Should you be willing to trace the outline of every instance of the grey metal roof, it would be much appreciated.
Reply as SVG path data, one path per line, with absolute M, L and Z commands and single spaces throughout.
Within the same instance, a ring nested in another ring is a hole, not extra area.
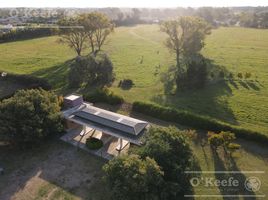
M 144 121 L 138 120 L 137 119 L 122 115 L 92 106 L 85 106 L 87 107 L 81 109 L 77 111 L 72 114 L 76 120 L 82 119 L 92 123 L 94 123 L 105 126 L 108 128 L 115 129 L 123 133 L 125 133 L 133 135 L 138 135 L 147 127 L 148 123 Z

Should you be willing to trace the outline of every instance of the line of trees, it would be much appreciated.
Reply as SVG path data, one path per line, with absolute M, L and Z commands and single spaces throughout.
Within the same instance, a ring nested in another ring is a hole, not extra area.
M 188 170 L 195 170 L 198 165 L 194 157 L 187 138 L 188 132 L 179 131 L 174 127 L 163 128 L 157 127 L 151 127 L 144 139 L 144 146 L 134 149 L 129 155 L 116 157 L 104 166 L 105 180 L 111 192 L 112 199 L 121 200 L 146 200 L 150 199 L 161 200 L 170 200 L 181 199 L 186 194 L 191 194 L 192 188 L 190 184 L 191 175 L 184 172 Z

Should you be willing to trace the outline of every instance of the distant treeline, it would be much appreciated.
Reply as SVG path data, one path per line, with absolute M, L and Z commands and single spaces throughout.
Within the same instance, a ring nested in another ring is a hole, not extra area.
M 0 43 L 9 42 L 13 41 L 29 39 L 42 37 L 49 36 L 56 34 L 56 33 L 55 29 L 47 28 L 17 28 L 15 29 L 11 29 L 11 30 L 6 32 L 0 33 Z

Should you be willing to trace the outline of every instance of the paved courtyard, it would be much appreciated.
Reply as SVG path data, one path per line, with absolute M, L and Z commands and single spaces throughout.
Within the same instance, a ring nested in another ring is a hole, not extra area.
M 90 153 L 108 160 L 112 159 L 115 156 L 117 156 L 121 154 L 127 153 L 130 145 L 129 143 L 123 150 L 119 151 L 116 149 L 119 144 L 119 138 L 114 137 L 103 133 L 97 130 L 92 129 L 89 127 L 87 127 L 86 134 L 83 134 L 83 130 L 81 126 L 78 128 L 72 129 L 68 131 L 67 132 L 66 134 L 61 137 L 61 141 L 62 140 L 80 148 Z M 88 137 L 94 137 L 99 139 L 102 140 L 103 144 L 104 144 L 103 147 L 98 150 L 89 150 L 85 144 Z

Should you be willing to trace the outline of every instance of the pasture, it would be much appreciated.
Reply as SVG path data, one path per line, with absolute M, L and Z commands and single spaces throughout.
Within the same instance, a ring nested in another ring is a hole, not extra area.
M 240 28 L 220 28 L 212 31 L 212 34 L 207 37 L 205 47 L 202 51 L 203 55 L 210 60 L 215 69 L 221 69 L 225 71 L 226 75 L 233 73 L 234 77 L 234 81 L 218 81 L 211 83 L 204 89 L 197 91 L 192 91 L 182 92 L 175 95 L 167 94 L 163 84 L 160 80 L 161 73 L 166 71 L 170 65 L 175 63 L 174 57 L 166 48 L 163 44 L 165 38 L 165 34 L 161 33 L 157 25 L 140 25 L 132 27 L 123 27 L 117 28 L 110 38 L 108 43 L 104 48 L 109 54 L 114 64 L 116 79 L 111 88 L 115 93 L 123 96 L 128 102 L 132 102 L 136 100 L 148 101 L 157 103 L 168 106 L 191 111 L 199 114 L 208 116 L 233 124 L 268 134 L 268 67 L 268 30 L 263 30 Z M 57 43 L 57 36 L 37 39 L 0 44 L 0 70 L 18 73 L 27 73 L 47 78 L 53 84 L 54 88 L 58 93 L 63 94 L 70 92 L 67 86 L 68 61 L 75 56 L 74 52 L 66 46 Z M 118 87 L 118 81 L 128 78 L 132 79 L 135 85 L 130 90 L 124 90 Z M 236 75 L 241 72 L 243 74 L 247 72 L 252 74 L 249 79 L 238 79 Z

